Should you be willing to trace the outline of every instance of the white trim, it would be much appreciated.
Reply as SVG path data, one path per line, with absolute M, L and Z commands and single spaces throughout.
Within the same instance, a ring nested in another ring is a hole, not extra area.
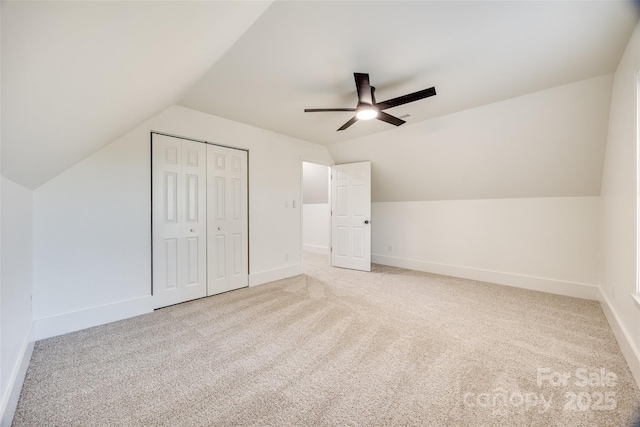
M 291 277 L 302 274 L 302 264 L 296 264 L 294 265 L 288 266 L 251 274 L 249 278 L 249 286 L 255 286 L 279 280 Z
M 329 255 L 329 247 L 325 247 L 316 245 L 303 244 L 303 251 L 308 252 L 321 254 L 325 255 Z
M 631 294 L 631 296 L 633 299 L 636 306 L 636 307 L 640 309 L 640 294 L 636 294 L 638 293 L 634 294 Z
M 7 387 L 2 397 L 1 415 L 0 422 L 0 427 L 9 427 L 11 426 L 20 395 L 32 354 L 34 346 L 34 341 L 32 336 L 34 331 L 34 323 L 32 322 L 21 348 L 17 362 L 12 371 L 11 376 L 8 382 Z
M 600 289 L 600 305 L 610 326 L 619 345 L 621 351 L 638 386 L 640 386 L 640 352 L 634 344 L 628 331 L 624 326 L 613 306 L 602 289 Z
M 71 332 L 128 318 L 151 312 L 153 311 L 153 304 L 151 295 L 143 297 L 120 302 L 76 311 L 43 318 L 35 319 L 35 339 L 39 340 Z
M 565 281 L 554 279 L 531 276 L 452 265 L 393 257 L 376 254 L 372 254 L 372 262 L 379 264 L 457 277 L 538 291 L 592 300 L 598 300 L 599 288 L 594 285 L 583 283 Z

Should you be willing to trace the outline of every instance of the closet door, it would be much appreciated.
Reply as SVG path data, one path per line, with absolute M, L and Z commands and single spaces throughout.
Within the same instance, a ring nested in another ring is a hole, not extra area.
M 207 206 L 208 228 L 207 240 L 208 284 L 208 296 L 248 286 L 248 228 L 247 155 L 246 151 L 211 145 L 207 145 Z
M 206 146 L 200 143 L 161 135 L 153 134 L 152 145 L 152 181 L 153 287 L 153 300 L 156 308 L 162 307 L 206 296 L 206 175 L 207 171 Z

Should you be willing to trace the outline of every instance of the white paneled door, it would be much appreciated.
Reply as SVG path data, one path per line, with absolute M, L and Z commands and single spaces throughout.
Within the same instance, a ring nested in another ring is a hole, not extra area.
M 371 271 L 371 163 L 367 161 L 333 166 L 331 179 L 332 191 L 332 214 L 331 218 L 332 226 L 332 266 L 367 271 Z
M 248 164 L 246 151 L 228 148 L 153 133 L 152 145 L 153 285 L 153 298 L 155 309 L 248 286 Z
M 207 179 L 208 208 L 207 215 L 209 228 L 207 236 L 208 254 L 208 294 L 212 295 L 248 286 L 248 227 L 247 178 L 247 155 L 245 151 L 212 145 L 207 145 L 208 174 Z
M 170 305 L 206 296 L 207 292 L 206 281 L 206 227 L 206 145 L 196 142 L 154 134 L 152 150 L 153 268 L 153 300 L 156 308 Z

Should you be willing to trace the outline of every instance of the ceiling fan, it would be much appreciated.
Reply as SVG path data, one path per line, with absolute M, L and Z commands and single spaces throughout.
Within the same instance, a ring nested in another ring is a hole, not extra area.
M 401 119 L 384 112 L 387 109 L 436 95 L 435 87 L 433 87 L 409 94 L 380 102 L 376 102 L 374 93 L 376 88 L 370 85 L 369 76 L 367 73 L 354 73 L 355 80 L 358 97 L 358 104 L 356 108 L 305 109 L 304 112 L 356 112 L 356 115 L 337 130 L 341 131 L 346 129 L 359 120 L 364 120 L 377 119 L 398 126 L 402 125 L 405 121 Z

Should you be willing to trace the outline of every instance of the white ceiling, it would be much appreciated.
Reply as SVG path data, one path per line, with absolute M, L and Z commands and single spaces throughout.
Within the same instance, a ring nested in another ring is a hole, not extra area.
M 632 3 L 614 1 L 468 2 L 347 2 L 275 1 L 129 2 L 1 1 L 2 94 L 2 175 L 33 189 L 171 105 L 177 104 L 314 142 L 329 144 L 374 134 L 392 138 L 394 127 L 378 121 L 360 122 L 341 133 L 334 131 L 351 117 L 349 113 L 303 113 L 304 107 L 355 107 L 356 98 L 352 72 L 369 72 L 379 101 L 435 85 L 439 95 L 388 111 L 394 115 L 411 114 L 403 128 L 424 120 L 614 71 L 638 18 Z
M 260 15 L 271 2 L 3 2 L 1 6 L 2 79 L 2 175 L 29 188 L 35 188 L 141 123 L 177 102 L 210 68 Z
M 437 88 L 438 96 L 388 110 L 393 115 L 410 114 L 408 124 L 615 71 L 638 17 L 633 4 L 614 1 L 506 1 L 438 2 L 434 1 L 336 2 L 287 1 L 274 3 L 238 41 L 178 103 L 183 106 L 322 144 L 330 144 L 388 130 L 391 125 L 378 121 L 358 122 L 342 133 L 335 130 L 352 117 L 352 113 L 304 113 L 303 108 L 356 107 L 356 100 L 353 72 L 369 73 L 379 101 L 433 86 Z

